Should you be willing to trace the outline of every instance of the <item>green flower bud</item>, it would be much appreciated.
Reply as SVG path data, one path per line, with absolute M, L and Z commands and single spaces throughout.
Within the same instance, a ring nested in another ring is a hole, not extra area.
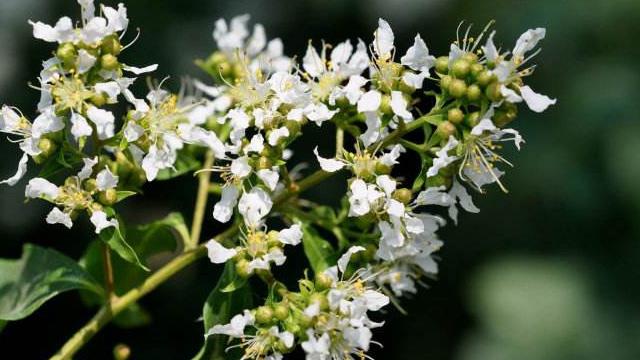
M 258 160 L 256 166 L 257 164 L 257 168 L 261 170 L 264 169 L 269 169 L 273 166 L 271 161 L 268 157 L 264 156 L 261 156 Z
M 328 275 L 324 273 L 319 273 L 315 275 L 315 286 L 317 290 L 322 290 L 327 289 L 331 287 L 333 283 L 333 279 Z
M 455 134 L 456 130 L 455 125 L 448 121 L 444 121 L 437 126 L 436 133 L 443 139 L 448 139 L 451 135 Z
M 67 177 L 64 182 L 64 186 L 67 187 L 75 187 L 77 183 L 77 178 L 72 176 L 73 177 Z
M 279 239 L 279 232 L 274 230 L 270 230 L 267 234 L 267 241 L 269 248 L 274 247 L 280 247 L 282 244 Z
M 315 293 L 313 294 L 312 294 L 309 300 L 310 305 L 311 304 L 318 303 L 321 311 L 325 311 L 329 309 L 329 303 L 326 295 L 321 293 Z
M 391 107 L 391 97 L 388 95 L 383 95 L 381 99 L 380 110 L 383 114 L 389 115 L 393 115 L 393 111 Z
M 468 52 L 463 55 L 462 55 L 461 59 L 465 60 L 466 61 L 471 64 L 473 64 L 477 62 L 478 61 L 478 57 L 475 53 L 469 52 Z
M 449 87 L 450 87 L 453 80 L 452 76 L 446 75 L 442 77 L 440 81 L 441 88 L 444 90 L 449 91 Z
M 104 207 L 100 204 L 96 202 L 92 202 L 90 208 L 92 212 L 100 211 L 103 211 Z
M 261 306 L 256 310 L 255 317 L 256 321 L 260 324 L 269 324 L 273 321 L 274 313 L 271 307 L 267 306 Z
M 282 303 L 279 303 L 274 306 L 274 315 L 279 321 L 283 321 L 287 319 L 289 316 L 289 310 L 288 306 Z
M 474 112 L 467 115 L 464 120 L 464 124 L 471 128 L 475 127 L 479 122 L 480 118 L 480 113 L 478 112 Z
M 494 79 L 494 75 L 489 72 L 490 71 L 484 70 L 480 73 L 476 76 L 476 80 L 478 84 L 479 85 L 483 87 L 484 87 L 491 83 Z
M 119 65 L 117 57 L 111 54 L 104 54 L 100 59 L 100 63 L 101 67 L 105 70 L 109 70 L 109 71 L 117 69 Z
M 493 102 L 495 102 L 499 101 L 502 97 L 502 95 L 500 91 L 500 84 L 496 82 L 492 82 L 492 83 L 488 85 L 485 91 L 485 95 Z
M 61 60 L 65 64 L 73 64 L 77 55 L 76 50 L 73 44 L 69 43 L 62 43 L 56 51 L 56 57 Z
M 440 73 L 441 74 L 447 74 L 449 69 L 448 68 L 449 58 L 446 56 L 441 56 L 436 59 L 435 66 L 436 72 Z
M 406 188 L 402 188 L 395 190 L 392 195 L 394 199 L 406 205 L 410 203 L 412 199 L 412 192 L 410 189 Z
M 410 95 L 414 93 L 416 89 L 411 86 L 407 84 L 404 81 L 400 81 L 398 85 L 399 90 L 404 94 L 406 95 Z
M 104 106 L 106 104 L 107 100 L 106 96 L 102 93 L 95 93 L 95 94 L 91 96 L 90 100 L 95 106 L 100 107 Z
M 107 206 L 111 206 L 117 202 L 117 191 L 114 189 L 108 189 L 99 193 L 98 198 L 100 202 L 101 203 Z
M 453 108 L 448 111 L 447 116 L 447 120 L 453 124 L 457 124 L 461 123 L 464 118 L 464 113 L 458 108 Z
M 471 84 L 467 89 L 467 93 L 466 95 L 468 100 L 473 102 L 477 101 L 481 98 L 482 94 L 482 91 L 479 86 L 475 84 Z
M 472 66 L 471 64 L 470 71 L 471 75 L 475 78 L 477 78 L 479 74 L 483 72 L 484 68 L 484 66 L 480 64 L 476 63 L 475 62 Z
M 375 170 L 376 174 L 381 175 L 387 175 L 391 173 L 392 168 L 389 166 L 380 162 L 377 162 L 376 165 Z
M 43 138 L 39 140 L 38 144 L 38 148 L 43 152 L 40 154 L 47 158 L 54 154 L 57 149 L 57 147 L 56 143 L 51 140 L 47 138 Z
M 466 84 L 463 80 L 457 79 L 453 79 L 449 87 L 449 92 L 452 96 L 456 98 L 460 98 L 466 95 L 467 88 Z
M 101 49 L 103 53 L 106 53 L 111 54 L 116 56 L 119 55 L 122 49 L 122 45 L 117 37 L 112 35 L 102 40 Z
M 114 347 L 113 352 L 114 360 L 126 360 L 130 358 L 131 352 L 130 348 L 127 345 L 123 344 L 119 344 Z
M 83 186 L 86 191 L 91 192 L 95 191 L 97 188 L 97 182 L 95 179 L 91 178 L 86 180 L 85 181 L 83 185 Z
M 245 259 L 240 259 L 236 262 L 235 266 L 236 272 L 241 278 L 248 278 L 251 274 L 249 261 Z
M 458 78 L 462 78 L 466 77 L 469 73 L 470 69 L 470 63 L 466 60 L 462 58 L 455 60 L 452 64 L 451 68 L 451 72 L 454 76 Z

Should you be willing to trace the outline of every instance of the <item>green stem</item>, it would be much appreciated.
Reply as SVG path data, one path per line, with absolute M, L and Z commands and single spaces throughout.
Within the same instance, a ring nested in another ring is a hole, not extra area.
M 200 238 L 205 211 L 208 198 L 212 172 L 210 171 L 203 171 L 198 175 L 199 183 L 192 224 L 190 242 L 185 245 L 186 250 L 196 248 Z M 213 166 L 214 158 L 214 153 L 210 150 L 206 152 L 203 168 L 205 170 L 209 169 Z

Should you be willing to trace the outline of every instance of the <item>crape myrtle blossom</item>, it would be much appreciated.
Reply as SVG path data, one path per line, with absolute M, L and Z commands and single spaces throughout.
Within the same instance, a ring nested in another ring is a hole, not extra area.
M 481 192 L 494 183 L 506 192 L 502 182 L 507 161 L 501 153 L 503 143 L 513 143 L 519 151 L 524 140 L 512 124 L 522 103 L 539 113 L 556 101 L 536 93 L 523 83 L 534 67 L 529 64 L 546 30 L 533 28 L 522 35 L 511 52 L 496 48 L 490 23 L 477 37 L 469 36 L 470 28 L 437 58 L 422 35 L 416 34 L 405 54 L 398 54 L 391 24 L 380 18 L 370 39 L 314 46 L 312 40 L 300 57 L 286 57 L 280 39 L 268 41 L 262 25 L 249 26 L 248 15 L 215 21 L 213 35 L 217 48 L 197 65 L 211 77 L 209 81 L 187 79 L 177 94 L 166 90 L 165 81 L 149 81 L 151 89 L 144 95 L 136 93 L 135 78 L 157 70 L 157 65 L 134 67 L 121 62 L 122 40 L 129 25 L 126 7 L 97 6 L 92 0 L 80 0 L 81 20 L 75 22 L 65 16 L 53 25 L 32 22 L 35 37 L 56 45 L 53 56 L 43 62 L 37 83 L 40 96 L 33 119 L 12 106 L 1 106 L 0 128 L 22 151 L 16 174 L 0 183 L 14 185 L 25 175 L 30 157 L 40 170 L 26 185 L 25 198 L 45 200 L 53 205 L 45 221 L 70 228 L 85 215 L 106 244 L 104 256 L 113 252 L 138 267 L 144 262 L 127 240 L 140 234 L 152 243 L 159 225 L 175 231 L 183 241 L 184 253 L 169 262 L 162 275 L 171 275 L 206 252 L 211 263 L 226 266 L 202 314 L 207 324 L 205 339 L 228 337 L 229 347 L 242 351 L 241 359 L 282 359 L 299 346 L 309 360 L 369 359 L 375 329 L 385 324 L 377 319 L 390 301 L 400 309 L 402 298 L 414 293 L 439 273 L 437 253 L 445 243 L 437 232 L 451 219 L 457 226 L 460 212 L 479 213 L 468 189 Z M 130 231 L 116 205 L 131 196 L 142 194 L 147 181 L 166 181 L 185 174 L 198 176 L 198 188 L 190 232 L 177 214 Z M 297 148 L 314 153 L 318 164 L 294 163 L 292 144 L 317 129 L 335 132 L 335 152 L 327 156 L 314 137 Z M 306 191 L 339 172 L 347 174 L 339 204 L 330 206 L 306 198 Z M 307 264 L 296 285 L 278 280 L 285 266 Z M 200 245 L 206 213 L 222 231 Z M 262 294 L 264 302 L 240 308 L 246 298 L 259 301 Z M 228 303 L 232 298 L 233 314 L 218 305 Z M 118 297 L 125 309 L 132 296 Z M 291 257 L 304 254 L 307 263 Z M 143 282 L 140 295 L 150 288 Z M 415 171 L 406 169 L 414 161 Z

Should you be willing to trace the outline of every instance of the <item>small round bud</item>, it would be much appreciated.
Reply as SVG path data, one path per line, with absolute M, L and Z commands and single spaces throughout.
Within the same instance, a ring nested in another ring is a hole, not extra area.
M 113 70 L 117 69 L 119 65 L 117 57 L 113 55 L 109 54 L 104 54 L 100 59 L 100 63 L 101 67 L 105 70 Z
M 260 324 L 268 324 L 272 322 L 273 321 L 274 313 L 271 307 L 267 306 L 261 306 L 256 310 L 255 317 L 256 321 Z
M 470 69 L 470 63 L 466 60 L 462 58 L 455 60 L 452 64 L 451 68 L 451 72 L 455 77 L 460 78 L 466 77 L 469 73 Z
M 108 53 L 116 56 L 119 55 L 122 49 L 122 45 L 117 37 L 112 35 L 102 40 L 101 49 L 103 53 Z
M 287 319 L 289 315 L 289 307 L 282 303 L 280 303 L 274 306 L 274 315 L 278 320 L 283 321 Z
M 104 106 L 106 104 L 107 100 L 106 96 L 102 93 L 94 93 L 90 99 L 90 100 L 95 106 L 100 107 Z
M 441 78 L 440 83 L 442 89 L 449 91 L 449 86 L 450 88 L 453 79 L 451 76 L 447 75 L 446 75 Z
M 248 278 L 251 274 L 249 261 L 245 259 L 241 259 L 236 262 L 235 266 L 236 272 L 241 278 Z
M 270 230 L 267 234 L 267 240 L 269 248 L 274 247 L 278 247 L 282 245 L 282 244 L 279 239 L 280 236 L 278 231 L 272 230 Z
M 64 186 L 69 187 L 75 187 L 77 183 L 77 178 L 75 177 L 67 177 L 64 182 Z
M 465 125 L 466 125 L 471 128 L 475 127 L 479 122 L 480 118 L 480 113 L 476 111 L 467 115 L 464 120 Z
M 317 290 L 322 290 L 330 288 L 333 284 L 333 279 L 328 275 L 324 273 L 317 273 L 315 277 L 315 286 Z
M 450 122 L 448 121 L 444 121 L 437 126 L 436 133 L 443 139 L 448 139 L 451 135 L 455 134 L 456 129 L 454 125 Z
M 103 211 L 104 207 L 100 204 L 96 202 L 92 202 L 94 203 L 91 203 L 91 211 L 95 212 L 98 211 Z
M 381 162 L 377 162 L 376 165 L 375 170 L 376 174 L 381 175 L 387 175 L 391 173 L 392 168 L 389 166 Z
M 449 87 L 449 91 L 452 96 L 456 98 L 460 98 L 466 95 L 467 88 L 466 84 L 463 80 L 457 79 L 453 79 Z
M 313 294 L 312 294 L 309 300 L 309 303 L 312 304 L 316 303 L 319 304 L 320 310 L 325 311 L 330 308 L 329 307 L 329 303 L 326 295 L 324 294 L 319 293 L 315 293 Z
M 473 64 L 477 62 L 478 61 L 478 57 L 475 53 L 469 52 L 468 52 L 463 55 L 462 55 L 461 59 L 465 60 L 466 61 L 471 64 Z
M 406 205 L 410 203 L 412 199 L 412 192 L 410 189 L 406 188 L 402 188 L 395 190 L 392 195 L 394 199 Z
M 458 108 L 453 108 L 448 111 L 447 116 L 448 121 L 454 124 L 459 124 L 464 118 L 464 113 Z
M 272 167 L 272 163 L 270 159 L 268 157 L 262 156 L 258 159 L 257 166 L 257 168 L 261 170 L 264 169 L 269 169 Z
M 108 206 L 115 204 L 117 201 L 117 191 L 114 189 L 107 189 L 107 190 L 100 192 L 98 196 L 100 202 L 105 205 Z
M 95 179 L 91 178 L 86 180 L 85 181 L 83 185 L 83 186 L 86 191 L 91 192 L 95 191 L 97 188 L 97 182 Z
M 447 56 L 441 56 L 443 57 L 439 57 L 436 59 L 435 66 L 436 72 L 443 74 L 447 74 L 448 71 L 449 59 Z
M 118 344 L 114 347 L 113 352 L 114 360 L 126 360 L 130 358 L 131 352 L 130 347 L 124 344 Z
M 470 68 L 470 72 L 473 77 L 477 78 L 478 75 L 484 70 L 484 66 L 480 64 L 476 63 L 473 63 Z
M 74 45 L 70 43 L 62 43 L 58 48 L 56 52 L 56 57 L 66 64 L 71 64 L 75 61 L 76 55 L 76 51 Z
M 482 91 L 478 85 L 474 84 L 468 86 L 466 95 L 468 100 L 474 102 L 474 101 L 478 101 L 481 97 L 482 95 Z
M 485 94 L 489 100 L 495 102 L 499 101 L 502 97 L 502 95 L 500 89 L 500 84 L 496 82 L 492 82 L 492 83 L 488 85 L 485 91 Z
M 484 87 L 491 83 L 493 81 L 494 77 L 489 71 L 485 70 L 482 70 L 476 77 L 477 84 Z
M 50 156 L 54 154 L 57 149 L 57 147 L 56 143 L 51 140 L 47 138 L 43 138 L 39 140 L 38 144 L 38 148 L 42 151 L 42 155 L 48 158 Z

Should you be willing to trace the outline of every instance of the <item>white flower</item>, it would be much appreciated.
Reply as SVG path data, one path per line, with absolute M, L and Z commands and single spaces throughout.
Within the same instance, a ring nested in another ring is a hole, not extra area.
M 404 120 L 409 121 L 413 120 L 413 116 L 407 109 L 408 104 L 401 91 L 392 91 L 391 96 L 391 100 L 390 104 L 393 112 L 398 116 Z
M 384 20 L 380 18 L 378 21 L 378 27 L 374 33 L 374 39 L 373 46 L 374 50 L 378 57 L 382 60 L 388 60 L 391 58 L 394 47 L 394 35 L 392 30 L 389 24 Z
M 224 223 L 228 222 L 233 214 L 233 210 L 236 204 L 239 195 L 239 191 L 237 187 L 233 185 L 229 184 L 223 187 L 220 201 L 214 205 L 213 216 L 217 221 Z
M 276 146 L 280 140 L 280 139 L 289 137 L 289 131 L 287 127 L 284 126 L 273 130 L 269 132 L 268 137 L 268 141 L 269 145 L 274 146 Z
M 347 164 L 343 162 L 332 158 L 324 158 L 318 155 L 317 145 L 314 149 L 314 153 L 322 169 L 323 170 L 327 172 L 334 172 L 340 170 Z
M 249 192 L 245 192 L 241 197 L 238 204 L 238 210 L 243 217 L 246 225 L 252 228 L 257 227 L 265 216 L 269 213 L 272 207 L 273 203 L 268 194 L 262 189 L 255 187 Z
M 303 234 L 301 230 L 300 224 L 295 224 L 290 227 L 291 228 L 280 230 L 278 240 L 284 244 L 293 245 L 297 245 L 301 242 Z
M 108 220 L 105 212 L 101 211 L 94 211 L 90 218 L 90 220 L 95 227 L 95 233 L 97 234 L 101 233 L 105 229 L 111 227 L 118 227 L 118 221 L 115 219 Z
M 279 180 L 279 175 L 278 168 L 279 167 L 275 166 L 270 169 L 262 169 L 257 171 L 257 175 L 262 181 L 271 191 L 275 191 Z
M 90 178 L 93 171 L 93 167 L 98 163 L 98 158 L 97 156 L 93 158 L 83 158 L 83 163 L 84 163 L 83 167 L 79 173 L 77 175 L 78 177 L 81 181 Z
M 350 208 L 349 211 L 349 216 L 363 216 L 370 212 L 372 203 L 385 195 L 376 189 L 375 185 L 366 183 L 360 179 L 355 179 L 350 186 L 351 193 L 349 197 Z
M 251 173 L 252 169 L 248 162 L 249 160 L 247 156 L 243 156 L 233 160 L 231 163 L 230 170 L 234 177 L 238 179 L 243 179 Z
M 325 360 L 329 359 L 331 341 L 328 333 L 324 333 L 320 336 L 316 337 L 312 329 L 307 329 L 307 340 L 301 343 L 301 345 L 306 354 L 306 360 Z
M 8 184 L 9 186 L 13 186 L 26 174 L 27 170 L 28 155 L 27 153 L 23 153 L 18 165 L 18 169 L 15 175 L 7 179 L 0 181 L 0 184 Z
M 72 134 L 76 140 L 82 137 L 90 136 L 93 132 L 91 127 L 87 121 L 82 115 L 72 112 L 71 115 L 70 120 L 72 124 L 71 131 Z
M 157 64 L 153 64 L 145 67 L 138 67 L 123 65 L 123 70 L 130 72 L 136 75 L 140 75 L 151 72 L 157 70 L 158 66 Z
M 373 112 L 377 111 L 381 104 L 382 97 L 379 91 L 374 90 L 370 90 L 361 96 L 357 104 L 357 111 L 361 113 L 368 112 Z
M 98 136 L 99 140 L 105 140 L 110 138 L 114 136 L 115 122 L 115 117 L 111 112 L 94 107 L 90 107 L 87 111 L 87 115 L 90 120 L 96 125 L 96 129 Z
M 450 150 L 455 149 L 458 143 L 454 136 L 450 136 L 445 146 L 436 152 L 436 158 L 434 158 L 432 166 L 428 169 L 426 173 L 427 177 L 432 177 L 438 174 L 439 171 L 458 159 L 460 157 L 449 155 Z
M 96 181 L 98 190 L 103 191 L 117 187 L 118 181 L 118 177 L 112 173 L 108 167 L 105 167 L 105 169 L 99 172 L 96 177 Z
M 544 95 L 539 94 L 535 92 L 528 86 L 522 86 L 520 89 L 520 93 L 522 97 L 525 101 L 530 109 L 536 112 L 540 113 L 544 111 L 550 106 L 556 104 L 557 100 Z
M 45 179 L 41 178 L 32 178 L 29 182 L 25 190 L 25 196 L 28 198 L 33 198 L 44 197 L 48 199 L 53 200 L 57 198 L 60 191 L 58 187 L 52 183 Z
M 408 85 L 416 89 L 418 89 L 422 87 L 423 80 L 430 76 L 429 71 L 434 65 L 436 60 L 434 56 L 430 55 L 427 47 L 423 39 L 417 34 L 414 40 L 413 46 L 408 49 L 406 54 L 401 59 L 401 64 L 407 66 L 413 70 L 417 71 L 419 73 L 414 73 L 407 71 L 403 74 L 403 81 Z
M 364 247 L 360 246 L 351 246 L 339 259 L 337 263 L 338 268 L 342 274 L 346 271 L 349 262 L 353 254 L 367 250 Z
M 226 248 L 214 239 L 213 239 L 206 243 L 206 247 L 208 252 L 208 256 L 211 262 L 215 264 L 221 264 L 226 262 L 237 254 L 237 251 L 234 249 L 230 249 Z
M 360 138 L 365 146 L 368 147 L 377 141 L 381 138 L 382 133 L 380 129 L 382 125 L 380 117 L 377 112 L 366 112 L 365 115 L 365 122 L 367 126 L 366 132 L 361 135 Z
M 49 224 L 61 224 L 65 226 L 70 229 L 73 225 L 72 220 L 69 214 L 61 211 L 58 207 L 54 207 L 49 213 L 46 218 L 46 222 Z
M 254 323 L 254 318 L 249 311 L 245 310 L 243 314 L 238 314 L 234 316 L 231 320 L 229 324 L 221 325 L 214 325 L 207 333 L 205 337 L 218 334 L 230 336 L 235 337 L 241 337 L 244 335 L 244 331 L 245 327 Z

